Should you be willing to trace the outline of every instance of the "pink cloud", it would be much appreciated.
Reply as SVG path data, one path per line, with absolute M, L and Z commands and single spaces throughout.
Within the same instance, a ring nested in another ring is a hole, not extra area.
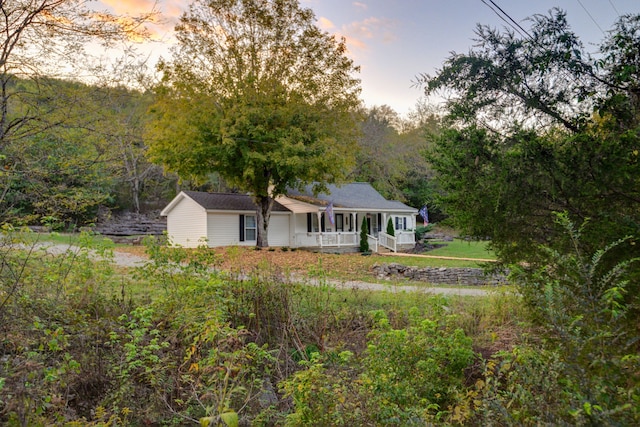
M 156 3 L 154 0 L 102 0 L 99 2 L 109 7 L 117 14 L 130 14 L 147 13 L 151 11 Z
M 323 17 L 319 17 L 321 18 L 318 18 L 318 25 L 321 29 L 326 31 L 330 31 L 335 28 L 335 26 L 332 21 L 327 18 Z
M 173 30 L 184 10 L 185 6 L 185 2 L 180 0 L 166 0 L 162 1 L 152 0 L 100 0 L 94 8 L 99 9 L 104 6 L 117 15 L 136 15 L 149 13 L 155 9 L 159 13 L 153 22 L 148 24 L 147 28 L 154 39 L 158 40 L 166 38 Z
M 379 41 L 386 44 L 394 42 L 397 38 L 394 32 L 396 24 L 393 20 L 371 17 L 361 21 L 356 21 L 346 24 L 335 30 L 332 21 L 322 17 L 319 20 L 319 25 L 325 30 L 334 33 L 340 37 L 344 37 L 350 52 L 353 56 L 358 56 L 369 50 L 369 43 Z M 331 27 L 325 27 L 326 23 L 331 23 Z
M 353 6 L 360 8 L 364 10 L 367 10 L 368 8 L 367 4 L 360 2 L 353 2 Z

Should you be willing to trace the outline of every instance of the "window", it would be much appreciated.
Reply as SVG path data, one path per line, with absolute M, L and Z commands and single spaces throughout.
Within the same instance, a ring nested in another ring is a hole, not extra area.
M 407 218 L 405 217 L 395 217 L 395 229 L 398 230 L 406 230 L 407 228 Z
M 325 216 L 324 212 L 321 216 L 321 220 L 319 225 L 318 220 L 318 216 L 315 214 L 307 213 L 307 232 L 313 232 L 326 231 L 325 226 Z
M 245 218 L 245 239 L 248 241 L 255 241 L 257 236 L 256 217 L 250 215 L 246 215 Z
M 311 213 L 307 213 L 307 232 L 317 232 L 319 231 L 318 220 L 317 215 Z

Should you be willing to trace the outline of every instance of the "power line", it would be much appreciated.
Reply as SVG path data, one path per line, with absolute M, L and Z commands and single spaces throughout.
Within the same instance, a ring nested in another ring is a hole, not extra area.
M 620 17 L 620 13 L 617 9 L 612 1 L 613 0 L 609 0 L 609 2 L 612 7 L 618 16 L 619 17 Z
M 500 19 L 504 21 L 507 25 L 515 30 L 519 33 L 521 37 L 525 37 L 518 29 L 514 27 L 512 23 L 499 13 L 491 4 L 487 3 L 487 1 L 483 0 L 481 0 L 484 4 L 492 10 Z
M 604 36 L 605 34 L 605 33 L 589 11 L 584 5 L 581 0 L 577 0 L 577 1 L 587 14 L 593 22 L 598 28 L 602 33 Z
M 510 24 L 511 26 L 515 25 L 518 29 L 528 36 L 529 39 L 533 39 L 533 37 L 517 22 L 499 6 L 492 0 L 488 1 L 496 8 L 514 24 Z M 481 1 L 486 4 L 485 0 Z M 491 8 L 493 9 L 495 13 L 495 9 Z
M 528 32 L 507 13 L 492 0 L 487 0 L 492 4 L 490 5 L 484 0 L 480 0 L 504 21 L 524 38 L 531 42 L 533 46 L 543 52 L 547 49 L 540 44 L 541 43 Z M 575 76 L 563 69 L 557 70 L 569 80 L 573 80 L 574 83 L 581 84 L 581 76 Z M 508 21 L 501 15 L 503 15 L 510 21 Z M 596 25 L 600 28 L 597 22 Z M 523 34 L 522 33 L 526 34 L 526 38 Z M 496 9 L 500 11 L 499 14 Z

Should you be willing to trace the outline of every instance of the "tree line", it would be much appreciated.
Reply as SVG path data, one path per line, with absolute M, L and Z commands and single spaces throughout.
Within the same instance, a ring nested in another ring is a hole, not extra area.
M 1 170 L 0 217 L 2 221 L 18 225 L 47 225 L 59 230 L 68 230 L 97 223 L 99 211 L 150 212 L 160 210 L 181 188 L 208 191 L 239 191 L 228 181 L 212 170 L 199 180 L 183 179 L 149 159 L 145 132 L 152 118 L 149 110 L 156 96 L 150 91 L 144 92 L 121 86 L 117 87 L 90 85 L 69 80 L 41 79 L 38 83 L 38 95 L 42 97 L 40 106 L 65 116 L 63 125 L 48 128 L 6 144 L 0 159 Z M 385 197 L 404 201 L 415 206 L 424 203 L 433 184 L 422 153 L 428 144 L 417 125 L 401 133 L 381 111 L 397 116 L 388 106 L 360 109 L 361 120 L 357 124 L 359 135 L 353 147 L 357 166 L 347 169 L 345 180 L 371 182 Z M 36 91 L 32 80 L 13 79 L 9 91 Z

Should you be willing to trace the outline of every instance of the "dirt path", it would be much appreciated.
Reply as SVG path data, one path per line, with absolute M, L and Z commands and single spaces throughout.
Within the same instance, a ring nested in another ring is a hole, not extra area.
M 408 293 L 412 292 L 430 294 L 448 295 L 469 296 L 485 296 L 489 295 L 491 291 L 483 289 L 473 288 L 457 288 L 429 286 L 400 285 L 380 283 L 374 283 L 359 281 L 324 280 L 339 289 L 358 289 L 374 291 L 384 291 L 394 293 Z M 307 283 L 315 285 L 320 283 L 316 280 L 311 280 L 307 279 Z
M 131 254 L 125 252 L 121 252 L 117 251 L 113 251 L 113 261 L 116 265 L 124 267 L 136 267 L 144 265 L 148 260 L 147 258 Z M 39 243 L 35 245 L 35 250 L 43 250 L 48 253 L 55 255 L 60 255 L 68 251 L 77 252 L 81 249 L 76 246 L 65 244 L 43 243 Z M 25 245 L 19 245 L 23 247 Z

